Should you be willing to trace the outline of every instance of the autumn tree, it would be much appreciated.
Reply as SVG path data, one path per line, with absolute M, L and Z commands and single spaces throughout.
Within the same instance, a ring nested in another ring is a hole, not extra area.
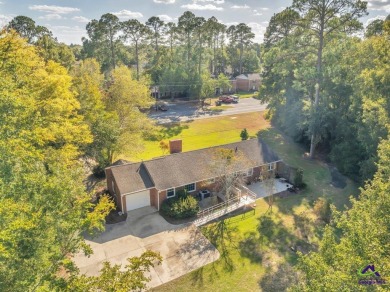
M 64 67 L 51 61 L 45 62 L 37 53 L 35 47 L 29 45 L 14 32 L 8 33 L 2 31 L 0 39 L 1 62 L 0 75 L 0 161 L 0 228 L 0 291 L 57 290 L 65 286 L 66 279 L 61 276 L 61 272 L 73 273 L 77 270 L 68 256 L 82 249 L 88 251 L 82 236 L 84 232 L 95 232 L 104 228 L 104 218 L 114 204 L 106 197 L 102 197 L 97 205 L 91 204 L 91 196 L 86 193 L 82 182 L 84 173 L 79 160 L 83 147 L 92 141 L 88 126 L 78 112 L 80 105 L 71 89 L 71 78 Z
M 133 79 L 131 72 L 126 66 L 120 66 L 112 71 L 112 81 L 107 91 L 107 95 L 105 99 L 106 109 L 110 112 L 114 112 L 118 119 L 117 129 L 118 133 L 117 140 L 109 144 L 105 144 L 105 147 L 102 151 L 108 164 L 111 164 L 115 155 L 121 153 L 137 152 L 142 146 L 142 135 L 146 134 L 153 128 L 153 124 L 146 114 L 139 110 L 149 108 L 153 103 L 150 93 L 149 86 L 149 81 L 145 79 L 137 80 Z

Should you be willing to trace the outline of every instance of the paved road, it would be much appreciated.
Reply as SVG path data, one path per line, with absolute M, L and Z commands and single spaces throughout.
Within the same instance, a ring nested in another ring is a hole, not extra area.
M 150 117 L 156 120 L 161 124 L 175 122 L 187 121 L 191 120 L 207 118 L 211 117 L 231 115 L 251 112 L 262 111 L 266 109 L 267 104 L 260 104 L 259 100 L 251 98 L 241 99 L 238 104 L 226 104 L 232 108 L 219 111 L 213 111 L 205 109 L 203 110 L 199 108 L 196 104 L 190 103 L 168 103 L 168 111 L 164 112 L 159 111 L 157 112 L 151 112 Z

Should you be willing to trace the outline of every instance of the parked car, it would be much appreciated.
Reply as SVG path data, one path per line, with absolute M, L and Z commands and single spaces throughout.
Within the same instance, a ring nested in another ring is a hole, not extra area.
M 233 99 L 233 103 L 238 103 L 239 101 L 239 96 L 235 95 L 234 95 L 229 96 Z
M 168 107 L 164 104 L 159 104 L 157 107 L 157 109 L 163 111 L 167 111 L 168 109 Z
M 234 101 L 234 99 L 232 97 L 228 96 L 224 96 L 226 95 L 219 97 L 219 100 L 224 103 L 233 103 Z

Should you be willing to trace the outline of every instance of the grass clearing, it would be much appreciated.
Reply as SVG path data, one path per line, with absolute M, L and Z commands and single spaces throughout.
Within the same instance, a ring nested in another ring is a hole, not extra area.
M 349 205 L 349 195 L 355 195 L 358 191 L 356 185 L 348 179 L 346 187 L 342 189 L 338 189 L 330 185 L 331 179 L 329 167 L 321 162 L 304 158 L 305 150 L 276 129 L 268 127 L 261 131 L 260 135 L 285 162 L 295 167 L 301 167 L 304 171 L 304 180 L 308 185 L 306 189 L 300 193 L 281 199 L 276 199 L 271 212 L 265 198 L 258 200 L 255 209 L 217 221 L 202 227 L 202 231 L 205 235 L 217 248 L 222 256 L 215 262 L 152 290 L 153 291 L 252 291 L 256 290 L 271 291 L 283 291 L 295 282 L 293 266 L 297 263 L 297 256 L 291 247 L 303 252 L 315 249 L 322 232 L 324 224 L 318 221 L 312 210 L 313 203 L 318 197 L 326 195 L 331 199 L 338 209 L 342 209 L 344 205 Z M 246 127 L 241 122 L 239 127 Z
M 209 110 L 213 111 L 218 112 L 231 108 L 233 108 L 233 106 L 223 105 L 219 106 L 214 106 L 209 108 L 208 110 Z
M 183 139 L 183 151 L 188 151 L 224 144 L 240 141 L 240 133 L 243 128 L 247 128 L 250 137 L 256 137 L 257 131 L 270 127 L 270 123 L 263 116 L 264 112 L 249 113 L 195 120 L 190 122 L 178 123 L 166 125 L 162 125 L 160 131 L 145 141 L 143 151 L 136 154 L 132 153 L 121 155 L 116 159 L 124 159 L 132 161 L 136 161 L 145 160 L 161 156 L 164 154 L 159 147 L 159 142 L 162 140 L 167 141 L 171 139 Z

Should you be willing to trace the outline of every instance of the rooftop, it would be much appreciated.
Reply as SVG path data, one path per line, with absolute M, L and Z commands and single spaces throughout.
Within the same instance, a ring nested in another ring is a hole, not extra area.
M 248 168 L 265 164 L 279 160 L 278 156 L 263 142 L 257 139 L 243 141 L 186 152 L 177 153 L 146 161 L 108 167 L 112 170 L 113 176 L 121 194 L 127 194 L 155 187 L 159 190 L 163 190 L 186 185 L 195 182 L 206 180 L 215 176 L 212 173 L 212 163 L 215 149 L 222 148 L 236 150 L 242 154 L 246 159 L 248 163 Z M 243 169 L 236 169 L 238 171 Z

